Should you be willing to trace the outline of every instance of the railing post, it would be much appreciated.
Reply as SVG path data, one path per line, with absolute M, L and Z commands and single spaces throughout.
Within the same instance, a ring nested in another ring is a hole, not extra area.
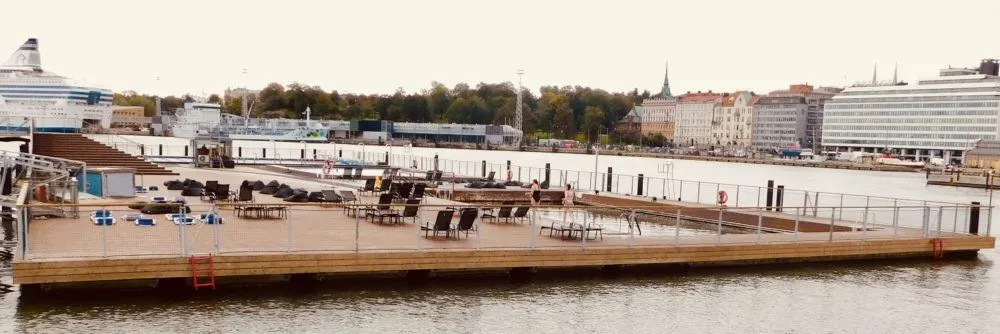
M 636 227 L 638 225 L 638 221 L 635 220 L 635 209 L 633 208 L 631 212 L 631 216 L 627 219 L 632 220 L 627 222 L 629 225 L 629 246 L 630 248 L 635 246 L 634 231 L 632 227 L 632 223 L 636 223 Z
M 843 201 L 844 203 L 844 195 L 842 192 L 840 195 L 840 201 L 838 206 L 840 209 L 840 214 L 838 218 L 838 219 L 842 219 L 843 205 L 844 207 Z M 833 211 L 835 211 L 834 209 Z
M 357 254 L 360 250 L 359 239 L 359 232 L 360 228 L 359 219 L 360 214 L 359 209 L 360 209 L 356 204 L 352 204 L 353 206 L 352 211 L 354 212 L 355 220 L 355 251 Z
M 813 211 L 813 215 L 814 217 L 818 217 L 818 211 L 819 203 L 818 203 L 820 195 L 820 192 L 815 192 L 814 196 Z
M 756 231 L 756 244 L 760 244 L 761 242 L 762 226 L 762 211 L 758 210 L 758 219 Z M 796 214 L 796 217 L 798 217 L 798 214 Z
M 894 206 L 893 217 L 893 224 L 892 222 L 893 230 L 893 238 L 896 238 L 898 234 L 898 222 L 899 208 L 898 206 Z
M 291 210 L 288 210 L 285 215 L 284 221 L 286 225 L 287 231 L 286 252 L 291 252 L 292 248 L 293 239 L 292 224 L 293 220 L 288 219 Z M 294 206 L 289 208 L 295 208 Z
M 720 207 L 719 209 L 719 213 L 717 223 L 717 243 L 721 243 L 722 229 L 722 219 L 723 215 L 724 207 Z
M 803 215 L 807 214 L 806 213 L 806 209 L 808 206 L 808 202 L 809 196 L 807 191 L 804 192 L 803 204 L 801 210 Z M 796 211 L 796 215 L 798 215 L 800 210 L 797 207 Z
M 923 205 L 922 210 L 922 223 L 921 230 L 922 236 L 926 238 L 928 236 L 929 232 L 928 233 L 929 227 L 929 207 Z
M 102 222 L 101 226 L 102 250 L 102 254 L 103 258 L 108 256 L 107 251 L 107 227 L 110 225 L 104 221 L 100 221 Z M 107 209 L 102 207 L 102 215 L 103 217 L 106 212 L 111 212 Z
M 680 233 L 681 226 L 680 228 L 681 218 L 681 209 L 679 208 L 677 209 L 676 218 L 674 240 L 674 244 L 676 247 L 679 243 Z
M 959 208 L 956 204 L 956 206 L 954 206 L 953 211 L 954 212 L 953 217 L 954 221 L 953 222 L 953 228 L 952 233 L 957 233 L 957 226 L 958 218 Z
M 185 208 L 185 203 L 181 203 L 178 211 L 183 219 L 179 225 L 180 236 L 181 256 L 187 256 L 186 233 L 186 216 L 187 214 Z
M 793 235 L 793 239 L 794 241 L 798 241 L 799 235 L 799 230 L 800 216 L 796 214 L 795 218 Z
M 701 182 L 702 181 L 698 181 L 697 184 L 696 198 L 696 202 L 694 203 L 700 203 Z M 721 212 L 720 210 L 720 214 L 721 216 Z
M 829 231 L 829 237 L 828 241 L 831 242 L 833 241 L 834 226 L 836 213 L 836 208 L 835 208 L 831 210 L 830 224 Z M 841 215 L 842 216 L 843 207 L 840 207 Z
M 937 237 L 940 238 L 941 236 L 942 221 L 943 215 L 943 207 L 939 206 L 938 212 L 937 223 Z
M 739 207 L 740 188 L 740 185 L 737 185 L 736 188 L 736 192 L 734 205 L 735 207 Z
M 218 254 L 220 253 L 220 234 L 219 227 L 221 224 L 221 218 L 218 212 L 217 205 L 213 203 L 211 209 L 210 213 L 213 218 L 215 223 L 213 227 L 213 242 L 215 253 Z

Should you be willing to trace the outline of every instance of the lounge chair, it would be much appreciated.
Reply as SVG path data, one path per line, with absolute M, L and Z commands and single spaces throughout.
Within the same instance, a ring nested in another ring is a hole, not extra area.
M 355 204 L 355 205 L 344 205 L 344 213 L 349 215 L 353 212 L 356 217 L 358 212 L 361 207 L 356 204 L 359 201 L 352 191 L 341 191 L 340 196 L 345 204 Z
M 206 181 L 204 186 L 205 192 L 209 194 L 214 193 L 216 189 L 219 184 L 218 181 L 214 180 L 208 180 L 210 181 Z
M 485 180 L 487 182 L 494 182 L 495 180 L 495 171 L 490 171 L 488 175 Z
M 243 202 L 245 203 L 254 201 L 253 194 L 252 189 L 253 191 L 253 185 L 248 185 L 246 186 L 241 186 L 238 192 L 234 201 L 239 202 Z
M 418 216 L 419 210 L 419 205 L 421 201 L 417 199 L 406 199 L 406 204 L 402 213 L 402 219 L 411 218 L 415 224 Z
M 153 226 L 156 224 L 155 219 L 147 217 L 140 217 L 134 221 L 137 226 Z
M 365 180 L 365 183 L 363 187 L 358 189 L 359 194 L 360 193 L 373 193 L 375 190 L 375 179 L 367 179 L 369 180 Z
M 512 215 L 513 206 L 509 203 L 503 203 L 500 208 L 496 214 L 486 213 L 482 215 L 483 220 L 490 219 L 495 222 L 501 219 L 505 219 L 505 222 L 510 222 Z
M 446 232 L 446 237 L 450 237 L 451 229 L 451 221 L 454 214 L 454 210 L 445 210 L 437 212 L 436 220 L 432 226 L 430 222 L 426 222 L 422 227 L 421 225 L 421 230 L 425 232 L 425 237 L 429 237 L 431 233 L 436 237 L 439 232 Z
M 212 201 L 224 201 L 230 199 L 231 193 L 229 190 L 229 184 L 217 184 L 213 193 L 210 194 Z
M 200 197 L 205 195 L 205 191 L 203 188 L 197 187 L 190 187 L 182 190 L 181 193 L 182 196 L 198 196 Z
M 321 192 L 322 194 L 323 202 L 335 203 L 344 201 L 344 199 L 333 190 L 322 190 Z
M 405 200 L 409 198 L 413 189 L 413 183 L 402 183 L 397 187 L 396 196 L 397 199 Z
M 310 192 L 307 197 L 307 201 L 315 203 L 316 202 L 324 202 L 324 196 L 322 192 L 314 191 L 316 192 Z
M 527 216 L 530 207 L 524 206 L 521 207 L 518 207 L 513 214 L 513 217 L 511 217 L 512 222 L 513 221 L 519 221 L 523 223 Z
M 410 195 L 410 199 L 422 200 L 425 194 L 427 184 L 423 183 L 417 183 L 419 184 L 415 184 L 413 193 Z
M 460 215 L 460 219 L 457 225 L 452 230 L 457 237 L 461 231 L 465 233 L 467 239 L 470 231 L 476 231 L 476 227 L 474 223 L 478 215 L 478 209 L 474 208 L 467 208 L 462 210 Z
M 379 224 L 383 223 L 385 218 L 390 218 L 390 223 L 394 220 L 398 222 L 401 220 L 401 215 L 399 211 L 392 209 L 391 205 L 392 201 L 392 194 L 387 193 L 380 195 L 378 205 L 366 209 L 366 215 L 371 218 L 372 223 L 377 216 L 379 220 Z

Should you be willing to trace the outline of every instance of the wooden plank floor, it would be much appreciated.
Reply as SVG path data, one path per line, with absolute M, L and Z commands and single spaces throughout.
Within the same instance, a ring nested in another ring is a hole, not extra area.
M 286 219 L 266 220 L 247 220 L 238 218 L 226 207 L 219 209 L 225 223 L 221 225 L 195 225 L 183 227 L 167 222 L 161 214 L 155 227 L 140 227 L 121 221 L 112 226 L 95 226 L 87 217 L 34 220 L 29 224 L 26 258 L 14 262 L 14 281 L 21 284 L 173 277 L 190 277 L 186 259 L 182 254 L 182 232 L 187 253 L 216 253 L 218 276 L 238 275 L 347 272 L 424 269 L 497 268 L 651 263 L 699 262 L 888 255 L 931 252 L 931 245 L 919 230 L 906 228 L 861 232 L 843 232 L 825 233 L 775 234 L 737 234 L 686 236 L 676 239 L 672 236 L 637 236 L 609 235 L 600 240 L 564 240 L 539 233 L 540 226 L 548 225 L 549 219 L 535 225 L 478 223 L 479 231 L 461 239 L 425 238 L 419 228 L 420 223 L 433 220 L 437 207 L 421 208 L 418 224 L 380 225 L 347 216 L 338 208 L 295 206 Z M 223 171 L 175 167 L 182 175 L 199 181 L 218 180 L 234 188 L 244 179 L 269 181 L 273 179 L 312 191 L 337 188 L 350 189 L 350 184 L 312 181 L 249 168 Z M 993 238 L 944 233 L 946 250 L 973 250 L 993 247 Z M 100 200 L 118 217 L 134 211 L 120 205 L 130 200 Z M 194 197 L 188 199 L 195 214 L 209 212 L 212 206 Z M 280 199 L 265 195 L 257 195 L 257 203 L 281 203 Z M 452 205 L 456 202 L 430 198 L 426 202 L 431 205 Z M 145 184 L 161 184 L 167 177 L 145 177 Z M 176 196 L 180 192 L 161 190 L 147 196 Z M 372 202 L 374 198 L 365 196 L 364 201 Z

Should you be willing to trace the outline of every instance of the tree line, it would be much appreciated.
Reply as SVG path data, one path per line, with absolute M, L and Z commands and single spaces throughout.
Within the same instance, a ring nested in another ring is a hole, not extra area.
M 334 91 L 328 92 L 319 87 L 295 83 L 287 85 L 272 83 L 260 90 L 256 96 L 247 96 L 252 117 L 279 117 L 297 119 L 304 118 L 304 111 L 309 106 L 312 119 L 334 120 L 379 119 L 400 122 L 423 122 L 513 125 L 516 113 L 517 87 L 511 83 L 480 83 L 473 87 L 463 82 L 451 87 L 433 81 L 428 89 L 410 93 L 400 89 L 391 94 L 357 94 Z M 616 124 L 636 105 L 651 95 L 648 91 L 613 92 L 581 86 L 542 86 L 537 96 L 529 90 L 522 91 L 522 127 L 528 139 L 543 138 L 575 139 L 584 142 L 595 142 L 599 139 L 627 144 L 646 143 L 652 146 L 665 145 L 666 139 L 661 136 L 644 138 L 636 131 L 616 131 Z M 147 115 L 155 114 L 155 96 L 141 95 L 129 96 L 115 95 L 115 105 L 144 106 Z M 208 102 L 221 104 L 226 113 L 241 114 L 243 101 L 242 96 L 225 96 L 211 95 Z M 161 110 L 166 111 L 183 107 L 184 101 L 194 101 L 190 95 L 180 97 L 168 96 L 161 99 Z

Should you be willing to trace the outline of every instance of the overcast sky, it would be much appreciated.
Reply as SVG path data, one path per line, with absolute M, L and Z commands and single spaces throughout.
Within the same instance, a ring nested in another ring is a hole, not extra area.
M 524 86 L 536 91 L 540 85 L 584 85 L 614 91 L 637 89 L 660 90 L 665 62 L 669 60 L 672 88 L 675 93 L 700 90 L 728 91 L 745 89 L 765 93 L 794 83 L 841 86 L 871 78 L 873 65 L 878 62 L 880 78 L 891 79 L 894 62 L 899 64 L 899 78 L 910 81 L 934 75 L 941 66 L 976 66 L 981 58 L 1000 58 L 1000 41 L 996 21 L 1000 13 L 1000 0 L 903 1 L 889 0 L 789 1 L 707 1 L 537 1 L 295 1 L 100 1 L 0 0 L 0 53 L 3 60 L 29 37 L 38 37 L 45 69 L 100 87 L 163 94 L 216 93 L 233 86 L 261 87 L 270 82 L 301 82 L 343 92 L 390 93 L 401 87 L 410 93 L 426 88 L 435 80 L 446 84 L 515 81 L 517 68 L 525 69 Z

